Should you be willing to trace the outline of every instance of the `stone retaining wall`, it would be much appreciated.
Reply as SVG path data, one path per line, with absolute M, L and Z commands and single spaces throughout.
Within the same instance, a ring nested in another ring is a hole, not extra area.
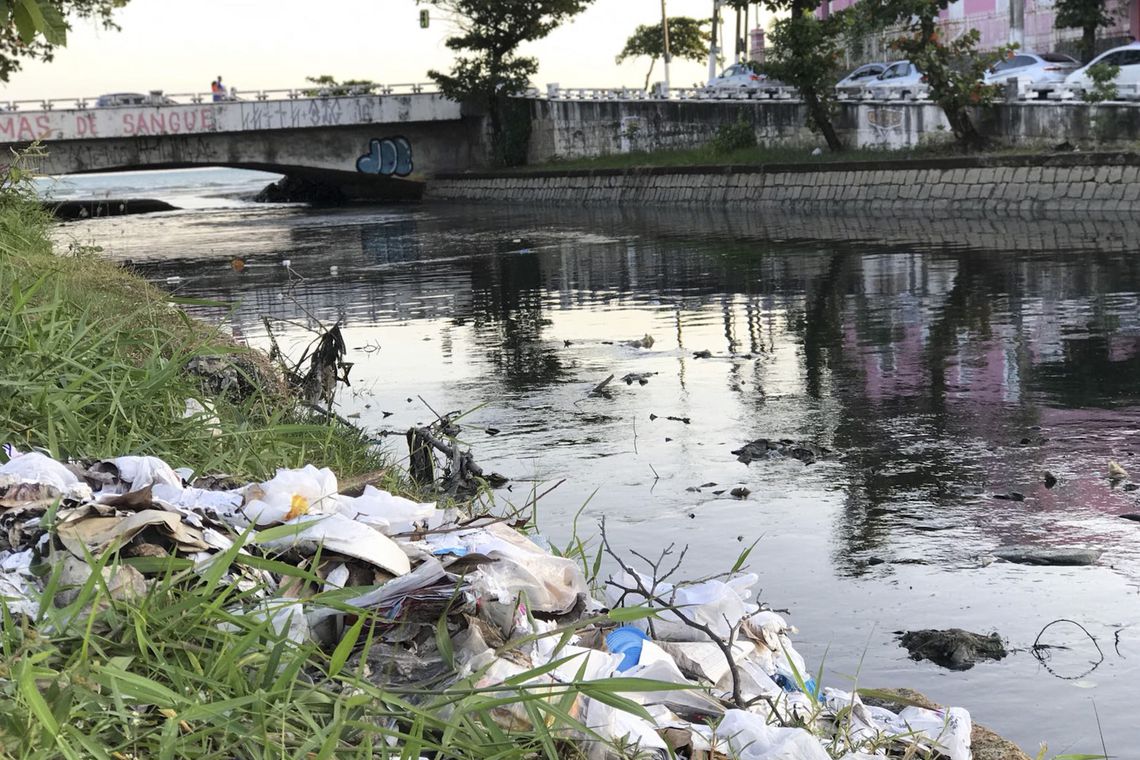
M 1140 208 L 1140 153 L 1046 155 L 758 166 L 672 167 L 552 172 L 441 175 L 428 182 L 425 199 L 510 203 L 585 204 L 739 204 L 914 210 L 974 209 L 1001 212 L 1098 210 L 1116 212 Z
M 760 145 L 803 149 L 805 153 L 825 143 L 807 129 L 804 104 L 793 100 L 690 101 L 554 101 L 538 99 L 530 101 L 531 125 L 528 160 L 531 164 L 629 153 L 706 147 L 723 125 L 746 122 Z M 1085 150 L 1132 150 L 1140 139 L 1140 103 L 1091 104 L 1049 101 L 998 102 L 992 108 L 974 111 L 980 131 L 1002 146 L 1032 148 L 1068 142 Z M 841 139 L 849 147 L 899 148 L 951 141 L 949 126 L 941 109 L 930 102 L 891 101 L 887 102 L 842 102 L 835 105 L 834 125 Z

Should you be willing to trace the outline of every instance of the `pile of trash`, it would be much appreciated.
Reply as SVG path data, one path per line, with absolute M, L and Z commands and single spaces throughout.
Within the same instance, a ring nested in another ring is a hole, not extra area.
M 864 703 L 857 694 L 817 685 L 789 637 L 794 631 L 782 616 L 751 599 L 759 577 L 746 571 L 694 583 L 674 582 L 640 572 L 613 554 L 619 569 L 596 597 L 577 562 L 554 554 L 504 520 L 413 501 L 367 486 L 356 497 L 338 493 L 337 477 L 327 469 L 279 470 L 273 479 L 232 488 L 207 486 L 154 457 L 126 456 L 82 466 L 10 449 L 0 472 L 0 596 L 11 614 L 37 619 L 45 575 L 32 567 L 65 562 L 59 596 L 84 583 L 91 572 L 87 559 L 115 550 L 122 557 L 180 557 L 203 572 L 215 562 L 248 553 L 302 566 L 324 584 L 315 590 L 247 563 L 232 562 L 222 581 L 260 589 L 262 608 L 245 613 L 267 615 L 281 636 L 334 648 L 344 632 L 346 612 L 307 600 L 316 591 L 343 589 L 348 606 L 374 615 L 386 660 L 371 676 L 415 684 L 432 662 L 442 690 L 460 680 L 479 688 L 503 685 L 542 690 L 569 683 L 608 683 L 622 698 L 602 700 L 581 692 L 568 711 L 579 723 L 572 736 L 589 758 L 616 757 L 614 746 L 636 747 L 638 756 L 737 757 L 746 760 L 852 760 L 888 756 L 970 760 L 971 719 L 964 709 L 933 710 L 909 706 L 897 712 Z M 115 563 L 104 570 L 113 595 L 145 594 L 149 579 L 130 563 Z M 518 703 L 497 706 L 492 717 L 508 730 L 527 730 L 534 713 Z M 450 642 L 444 658 L 438 649 L 443 627 Z

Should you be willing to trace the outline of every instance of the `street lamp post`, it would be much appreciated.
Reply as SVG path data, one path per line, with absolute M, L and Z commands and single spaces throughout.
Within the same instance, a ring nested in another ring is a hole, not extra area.
M 668 24 L 668 18 L 666 8 L 666 0 L 661 0 L 662 25 L 663 37 L 664 82 L 666 98 L 670 87 L 670 79 L 669 68 L 671 56 L 670 48 Z

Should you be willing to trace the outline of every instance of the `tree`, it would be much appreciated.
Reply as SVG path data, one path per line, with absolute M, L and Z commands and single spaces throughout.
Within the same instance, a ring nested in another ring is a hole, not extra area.
M 708 20 L 699 20 L 688 17 L 679 16 L 668 19 L 668 33 L 671 58 L 679 58 L 699 62 L 706 61 L 709 51 L 710 34 L 701 27 L 711 24 Z M 654 25 L 639 25 L 628 39 L 623 49 L 614 61 L 619 64 L 628 58 L 649 57 L 651 61 L 645 80 L 644 88 L 648 89 L 650 79 L 656 60 L 664 57 L 664 45 L 661 22 Z
M 71 30 L 70 18 L 91 19 L 110 29 L 117 28 L 112 19 L 113 11 L 126 5 L 127 0 L 9 0 L 0 2 L 0 81 L 7 82 L 12 74 L 20 69 L 24 59 L 51 61 L 57 48 L 66 45 L 67 32 Z
M 460 53 L 449 74 L 430 69 L 428 76 L 437 83 L 445 95 L 483 110 L 488 114 L 493 148 L 497 162 L 509 165 L 525 161 L 525 139 L 520 137 L 508 113 L 515 110 L 506 99 L 525 90 L 538 65 L 536 58 L 517 55 L 517 49 L 522 43 L 542 39 L 562 23 L 585 9 L 594 0 L 417 0 L 440 8 L 450 15 L 459 33 L 444 40 L 447 47 Z M 529 131 L 529 116 L 526 126 Z
M 306 77 L 306 81 L 318 86 L 315 88 L 303 90 L 303 94 L 307 97 L 329 96 L 333 97 L 351 95 L 373 94 L 380 85 L 370 80 L 353 79 L 338 81 L 335 77 L 326 74 L 313 77 Z
M 1055 28 L 1077 28 L 1082 30 L 1081 52 L 1082 62 L 1088 64 L 1096 54 L 1096 33 L 1098 28 L 1110 26 L 1114 20 L 1106 11 L 1106 0 L 1057 0 L 1055 7 Z
M 986 70 L 1010 53 L 1013 48 L 1008 45 L 986 53 L 978 51 L 979 31 L 972 29 L 947 42 L 938 24 L 940 13 L 947 8 L 952 0 L 864 0 L 854 7 L 870 13 L 884 26 L 899 25 L 904 33 L 891 44 L 903 57 L 911 61 L 924 76 L 932 98 L 942 109 L 959 144 L 968 149 L 983 148 L 987 141 L 974 125 L 970 112 L 972 108 L 989 106 L 998 92 L 997 85 L 983 85 L 982 77 Z
M 797 88 L 807 110 L 808 125 L 823 136 L 832 152 L 844 149 L 831 120 L 834 101 L 834 84 L 840 56 L 840 16 L 834 15 L 823 21 L 815 15 L 821 0 L 764 0 L 765 9 L 774 13 L 788 13 L 774 23 L 770 36 L 772 42 L 771 51 L 763 67 L 764 72 L 776 80 Z

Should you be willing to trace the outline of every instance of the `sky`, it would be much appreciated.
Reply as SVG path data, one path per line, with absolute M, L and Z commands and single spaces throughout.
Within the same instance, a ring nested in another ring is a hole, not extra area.
M 216 75 L 237 92 L 303 86 L 305 77 L 326 74 L 341 78 L 368 79 L 386 84 L 427 82 L 427 69 L 449 67 L 452 55 L 442 42 L 452 28 L 446 16 L 433 9 L 429 29 L 420 29 L 416 0 L 133 0 L 115 15 L 121 31 L 103 30 L 88 22 L 76 21 L 66 48 L 60 50 L 52 63 L 28 62 L 2 89 L 2 100 L 87 97 L 109 92 L 162 90 L 168 93 L 206 92 Z M 637 59 L 618 66 L 613 60 L 637 25 L 660 21 L 660 0 L 595 0 L 587 10 L 543 40 L 523 48 L 524 53 L 537 56 L 541 65 L 533 83 L 543 89 L 549 82 L 568 87 L 642 86 L 649 59 Z M 707 65 L 674 61 L 671 70 L 672 86 L 686 86 L 707 80 Z M 711 16 L 712 0 L 666 0 L 669 15 Z M 653 81 L 661 79 L 661 63 L 656 64 Z M 733 22 L 724 24 L 731 39 Z

